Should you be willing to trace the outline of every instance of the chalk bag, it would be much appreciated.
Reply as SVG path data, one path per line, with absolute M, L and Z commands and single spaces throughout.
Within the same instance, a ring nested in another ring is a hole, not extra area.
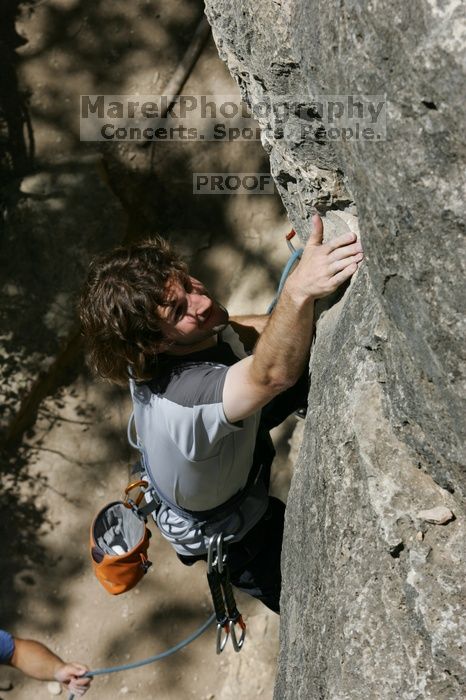
M 99 511 L 92 524 L 90 535 L 90 547 L 94 572 L 98 580 L 110 594 L 117 595 L 132 589 L 141 579 L 147 571 L 151 564 L 147 556 L 150 534 L 144 520 L 140 518 L 122 502 L 118 501 L 109 504 Z

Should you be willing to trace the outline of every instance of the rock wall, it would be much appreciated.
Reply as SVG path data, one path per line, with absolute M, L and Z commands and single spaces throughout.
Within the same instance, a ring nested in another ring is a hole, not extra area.
M 319 317 L 311 362 L 310 409 L 289 500 L 283 556 L 284 591 L 282 597 L 281 648 L 275 699 L 296 698 L 339 700 L 363 698 L 458 700 L 465 695 L 464 641 L 466 634 L 461 608 L 464 603 L 464 478 L 461 353 L 464 336 L 461 325 L 464 278 L 461 255 L 465 146 L 463 138 L 465 92 L 464 67 L 465 29 L 460 2 L 436 0 L 313 0 L 253 1 L 207 0 L 207 13 L 219 51 L 252 107 L 266 96 L 299 95 L 304 106 L 290 114 L 285 131 L 273 116 L 262 118 L 263 140 L 279 190 L 295 228 L 304 240 L 309 233 L 314 208 L 324 214 L 327 236 L 358 223 L 367 259 L 342 298 Z M 317 95 L 378 95 L 386 93 L 386 139 L 331 140 L 325 113 L 313 107 Z M 440 507 L 447 510 L 446 522 L 439 524 L 441 517 L 423 512 Z

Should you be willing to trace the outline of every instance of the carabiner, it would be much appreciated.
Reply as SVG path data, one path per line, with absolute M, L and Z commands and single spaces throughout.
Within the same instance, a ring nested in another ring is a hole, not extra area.
M 223 543 L 223 535 L 224 534 L 220 533 L 217 538 L 217 569 L 220 575 L 223 571 L 224 566 Z
M 139 487 L 145 490 L 148 486 L 148 482 L 144 480 L 139 480 L 131 483 L 126 487 L 124 492 L 125 494 L 123 503 L 128 509 L 132 509 L 138 506 L 143 498 L 145 493 L 142 489 L 138 495 L 134 501 L 129 495 L 132 490 Z
M 239 652 L 243 647 L 246 635 L 246 625 L 243 619 L 241 613 L 234 619 L 230 618 L 229 621 L 230 622 L 229 629 L 231 637 L 233 647 L 235 652 Z M 239 640 L 237 638 L 235 628 L 236 623 L 240 625 L 242 631 Z
M 221 623 L 219 621 L 217 624 L 216 650 L 216 653 L 219 654 L 223 651 L 227 643 L 230 633 L 230 623 L 227 618 L 226 621 Z M 225 633 L 222 640 L 222 629 Z
M 207 570 L 210 574 L 215 567 L 219 573 L 223 572 L 224 565 L 223 542 L 223 534 L 210 536 L 207 553 Z
M 214 547 L 216 539 L 216 538 L 215 534 L 209 538 L 209 541 L 207 555 L 207 573 L 211 573 L 215 564 L 214 557 Z

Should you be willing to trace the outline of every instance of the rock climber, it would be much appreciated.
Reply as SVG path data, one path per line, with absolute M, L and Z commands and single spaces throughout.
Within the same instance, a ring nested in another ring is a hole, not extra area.
M 91 678 L 81 678 L 89 669 L 82 664 L 65 662 L 44 645 L 37 641 L 14 637 L 4 630 L 0 630 L 0 664 L 9 665 L 20 670 L 25 674 L 38 680 L 60 682 L 67 690 L 75 695 L 82 696 L 90 688 Z
M 234 543 L 228 547 L 232 583 L 278 613 L 281 584 L 280 564 L 285 504 L 267 494 L 274 453 L 268 431 L 306 403 L 308 391 L 308 361 L 313 332 L 315 300 L 330 294 L 354 274 L 363 258 L 362 246 L 354 233 L 347 233 L 324 244 L 322 219 L 315 214 L 312 231 L 299 263 L 289 276 L 271 316 L 263 315 L 230 318 L 228 312 L 193 275 L 175 252 L 162 238 L 119 248 L 93 261 L 80 304 L 81 325 L 87 342 L 89 366 L 99 375 L 119 384 L 130 384 L 137 432 L 145 451 L 149 474 L 173 507 L 166 510 L 163 533 L 171 542 L 183 564 L 189 565 L 207 556 L 195 521 L 183 516 L 185 510 L 228 525 L 228 512 L 221 506 L 235 501 L 236 495 L 245 490 L 252 472 L 259 474 L 243 501 L 237 504 L 235 514 L 239 516 Z

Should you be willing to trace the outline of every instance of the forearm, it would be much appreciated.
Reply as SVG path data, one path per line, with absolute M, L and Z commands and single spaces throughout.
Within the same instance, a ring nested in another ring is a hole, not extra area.
M 10 663 L 13 667 L 17 668 L 27 675 L 39 680 L 53 680 L 58 669 L 64 665 L 63 661 L 46 647 L 39 642 L 15 638 L 15 650 Z
M 284 288 L 276 306 L 255 348 L 253 358 L 252 373 L 256 381 L 261 384 L 274 384 L 286 386 L 292 386 L 301 375 L 308 360 L 313 331 L 314 311 L 314 298 L 303 295 L 294 281 L 291 275 Z

